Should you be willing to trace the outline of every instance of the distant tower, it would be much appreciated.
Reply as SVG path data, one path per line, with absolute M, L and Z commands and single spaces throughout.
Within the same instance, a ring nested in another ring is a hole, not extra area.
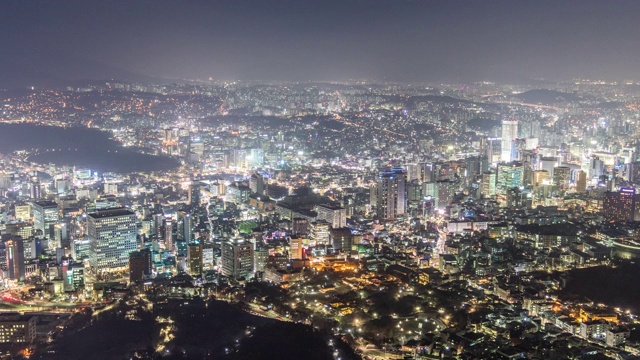
M 502 123 L 502 134 L 501 157 L 501 161 L 506 162 L 511 162 L 513 159 L 513 140 L 518 137 L 518 120 L 504 120 Z

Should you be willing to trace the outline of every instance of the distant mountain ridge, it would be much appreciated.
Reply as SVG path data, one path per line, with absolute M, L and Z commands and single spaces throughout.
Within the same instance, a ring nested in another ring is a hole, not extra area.
M 582 99 L 581 97 L 575 94 L 562 92 L 554 90 L 546 89 L 535 89 L 520 93 L 512 96 L 526 103 L 532 103 L 546 105 L 550 105 L 563 102 L 571 102 L 578 101 Z
M 160 79 L 135 73 L 98 62 L 75 57 L 59 56 L 51 56 L 44 67 L 37 55 L 24 55 L 17 58 L 0 57 L 0 89 L 7 89 L 35 87 L 56 87 L 65 86 L 75 82 L 94 80 L 114 80 L 151 83 L 167 82 L 167 79 Z

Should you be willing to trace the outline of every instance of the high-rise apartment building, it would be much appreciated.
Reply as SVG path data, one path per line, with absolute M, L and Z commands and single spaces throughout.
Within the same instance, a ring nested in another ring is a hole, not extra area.
M 404 169 L 399 168 L 395 168 L 390 170 L 381 171 L 378 177 L 377 190 L 377 215 L 380 220 L 392 220 L 405 213 L 406 201 L 406 173 Z

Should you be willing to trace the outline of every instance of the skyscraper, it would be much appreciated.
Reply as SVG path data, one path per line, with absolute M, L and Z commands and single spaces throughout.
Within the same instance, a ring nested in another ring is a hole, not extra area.
M 576 186 L 576 191 L 582 193 L 586 192 L 587 178 L 587 173 L 583 171 L 579 171 Z
M 195 277 L 198 277 L 202 275 L 203 267 L 203 247 L 200 241 L 194 241 L 196 242 L 189 243 L 187 249 L 187 267 L 189 274 Z
M 137 249 L 136 239 L 137 235 L 136 216 L 134 213 L 124 208 L 114 208 L 112 209 L 98 210 L 94 213 L 88 215 L 87 220 L 87 234 L 91 241 L 90 262 L 93 267 L 98 270 L 112 270 L 127 266 L 129 262 L 129 254 Z
M 377 188 L 377 215 L 380 220 L 392 220 L 405 213 L 406 201 L 406 173 L 404 169 L 399 168 L 395 168 L 390 170 L 381 171 L 378 177 Z
M 5 241 L 6 255 L 6 264 L 7 268 L 8 278 L 12 280 L 23 281 L 25 280 L 24 246 L 22 238 L 18 236 L 12 236 L 10 239 Z
M 52 227 L 60 220 L 57 203 L 50 201 L 39 201 L 31 203 L 31 210 L 34 220 L 34 226 L 36 231 L 40 230 L 45 238 L 52 239 L 53 235 Z
M 559 166 L 554 168 L 553 184 L 561 189 L 568 189 L 571 173 L 571 168 L 564 166 Z
M 514 162 L 510 163 L 500 163 L 497 167 L 496 191 L 498 202 L 503 206 L 507 206 L 507 190 L 521 187 L 524 183 L 524 168 L 521 163 Z
M 480 186 L 481 193 L 484 197 L 488 197 L 492 196 L 496 194 L 496 172 L 483 172 L 481 182 L 481 188 Z
M 506 194 L 506 190 L 514 187 L 518 187 L 523 186 L 523 181 L 524 169 L 522 164 L 514 162 L 515 163 L 499 164 L 497 168 L 496 192 L 499 193 Z
M 302 244 L 303 240 L 301 237 L 295 236 L 291 236 L 289 244 L 290 245 L 289 258 L 292 259 L 302 259 L 303 255 L 303 249 Z
M 501 161 L 506 162 L 510 162 L 514 159 L 513 154 L 513 140 L 518 137 L 518 120 L 504 120 L 502 123 L 502 133 L 501 156 Z
M 236 281 L 242 278 L 248 279 L 252 277 L 254 273 L 254 252 L 253 244 L 246 240 L 239 238 L 225 240 L 221 246 L 222 268 L 222 274 Z

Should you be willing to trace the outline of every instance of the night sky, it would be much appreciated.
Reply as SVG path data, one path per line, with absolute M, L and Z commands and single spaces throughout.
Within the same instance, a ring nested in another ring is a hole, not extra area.
M 617 80 L 638 80 L 640 76 L 640 1 L 500 1 L 320 0 L 138 1 L 42 1 L 4 0 L 0 3 L 0 86 L 36 85 L 82 79 L 129 78 L 156 77 L 166 79 L 212 78 L 226 80 L 341 81 L 351 79 L 402 81 L 460 81 L 594 78 Z

